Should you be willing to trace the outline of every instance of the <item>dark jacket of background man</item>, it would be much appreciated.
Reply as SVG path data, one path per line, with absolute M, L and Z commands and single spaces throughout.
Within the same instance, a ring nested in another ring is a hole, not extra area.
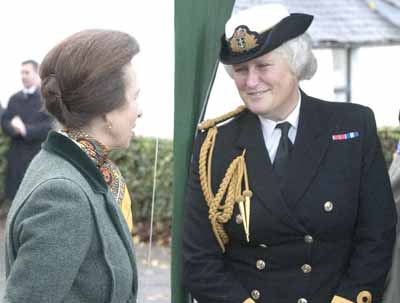
M 27 81 L 24 74 L 26 72 L 35 74 L 31 77 L 38 79 L 37 72 L 37 63 L 33 61 L 27 61 L 22 64 L 21 75 L 22 81 L 24 85 L 24 89 L 14 94 L 10 99 L 8 105 L 3 114 L 1 124 L 3 130 L 6 135 L 10 137 L 11 141 L 9 150 L 7 154 L 7 164 L 5 184 L 5 197 L 9 200 L 13 199 L 25 173 L 26 170 L 34 156 L 39 152 L 42 143 L 46 138 L 47 134 L 51 127 L 51 119 L 46 113 L 42 111 L 42 103 L 37 80 Z M 21 134 L 19 130 L 14 127 L 12 122 L 15 117 L 20 117 L 27 133 Z M 35 81 L 33 85 L 29 85 L 33 81 Z

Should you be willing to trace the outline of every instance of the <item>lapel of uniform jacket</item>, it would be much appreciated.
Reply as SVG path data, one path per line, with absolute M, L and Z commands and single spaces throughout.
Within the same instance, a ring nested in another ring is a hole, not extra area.
M 287 205 L 284 200 L 275 176 L 273 170 L 271 162 L 264 141 L 262 133 L 260 120 L 255 114 L 248 112 L 243 118 L 236 145 L 241 150 L 246 149 L 245 159 L 246 163 L 249 180 L 249 187 L 262 203 L 265 208 L 282 220 L 280 221 L 292 228 L 299 229 L 303 231 L 304 229 L 292 215 Z
M 101 194 L 105 197 L 107 208 L 111 219 L 126 248 L 133 267 L 135 269 L 135 261 L 133 253 L 133 248 L 132 241 L 127 225 L 122 223 L 124 219 L 121 211 L 119 210 L 115 200 L 110 193 L 102 175 L 93 162 L 77 145 L 64 135 L 51 131 L 48 136 L 47 140 L 43 143 L 43 148 L 48 151 L 56 154 L 72 164 L 85 178 L 91 186 L 94 192 Z
M 317 172 L 323 158 L 327 150 L 330 140 L 330 113 L 322 110 L 326 107 L 319 106 L 321 101 L 313 100 L 302 91 L 302 102 L 300 111 L 299 124 L 291 160 L 285 188 L 284 187 L 286 201 L 290 204 L 291 208 L 296 205 L 311 183 Z

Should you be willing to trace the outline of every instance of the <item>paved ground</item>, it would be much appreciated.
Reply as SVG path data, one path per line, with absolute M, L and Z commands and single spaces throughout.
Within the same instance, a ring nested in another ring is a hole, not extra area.
M 149 253 L 148 244 L 140 244 L 136 246 L 136 251 L 139 274 L 139 286 L 138 303 L 170 303 L 170 249 L 162 246 L 153 246 L 151 250 L 151 257 L 150 264 L 148 264 L 148 255 Z
M 138 303 L 170 303 L 170 252 L 169 247 L 153 246 L 151 250 L 151 259 L 149 263 L 148 260 L 149 249 L 147 244 L 137 244 L 136 249 L 137 262 L 139 273 L 139 286 Z M 0 302 L 2 302 L 2 298 L 4 293 L 5 281 L 4 254 L 4 221 L 0 221 Z

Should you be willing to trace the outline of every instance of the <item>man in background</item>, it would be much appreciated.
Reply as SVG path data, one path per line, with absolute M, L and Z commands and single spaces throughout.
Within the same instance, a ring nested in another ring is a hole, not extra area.
M 383 303 L 398 303 L 400 299 L 400 289 L 399 285 L 400 279 L 400 224 L 398 224 L 396 231 L 396 240 L 395 247 L 393 253 L 393 257 L 392 266 L 387 281 Z M 393 159 L 390 166 L 389 171 L 390 182 L 392 188 L 397 211 L 398 221 L 399 223 L 400 207 L 400 140 L 397 144 L 396 150 L 393 154 Z M 399 113 L 398 119 L 400 124 L 400 111 Z
M 33 60 L 28 60 L 21 63 L 21 77 L 23 89 L 12 95 L 4 112 L 1 121 L 1 125 L 4 132 L 11 139 L 10 146 L 7 156 L 7 166 L 5 180 L 5 196 L 6 200 L 0 212 L 0 216 L 5 216 L 22 180 L 26 170 L 34 156 L 37 154 L 51 127 L 51 119 L 46 113 L 42 111 L 42 103 L 40 93 L 40 79 L 38 73 L 39 66 L 37 62 Z

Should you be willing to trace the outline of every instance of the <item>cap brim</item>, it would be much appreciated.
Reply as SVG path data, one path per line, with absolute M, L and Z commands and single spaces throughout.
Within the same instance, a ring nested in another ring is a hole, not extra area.
M 222 63 L 227 65 L 243 63 L 267 53 L 278 47 L 287 41 L 297 37 L 304 33 L 308 29 L 311 24 L 313 19 L 312 15 L 297 13 L 293 13 L 283 19 L 272 28 L 258 35 L 258 42 L 259 46 L 249 50 L 241 52 L 233 52 L 224 34 L 221 39 L 221 46 L 219 58 Z

